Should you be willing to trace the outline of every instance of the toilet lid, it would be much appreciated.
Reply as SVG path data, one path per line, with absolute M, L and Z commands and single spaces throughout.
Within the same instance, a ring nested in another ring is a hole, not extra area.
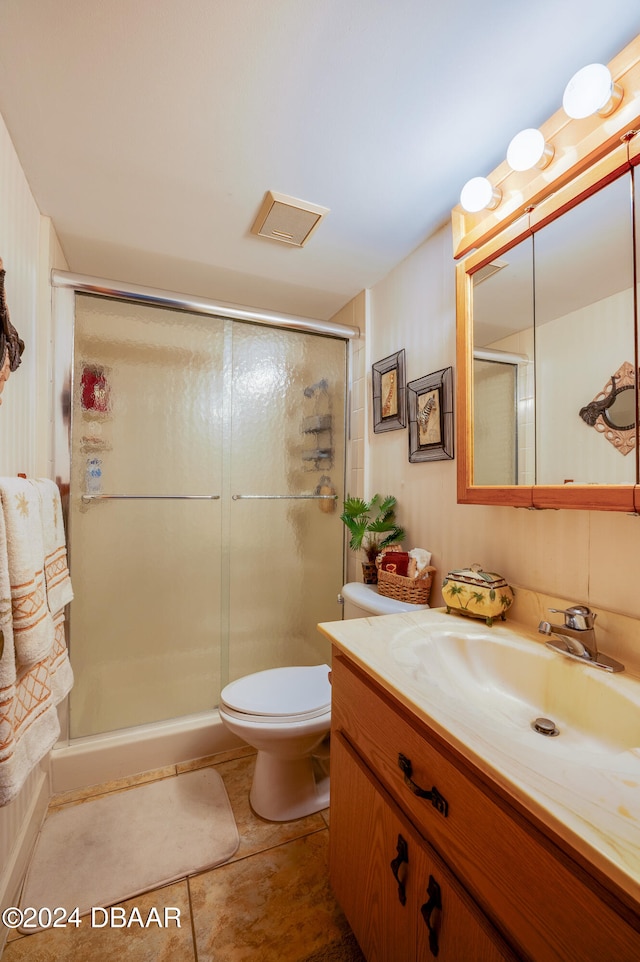
M 249 675 L 232 682 L 224 688 L 221 694 L 221 702 L 231 709 L 247 714 L 272 717 L 317 715 L 329 710 L 331 701 L 331 688 L 328 678 L 329 666 L 325 665 L 307 667 L 287 667 L 270 669 Z

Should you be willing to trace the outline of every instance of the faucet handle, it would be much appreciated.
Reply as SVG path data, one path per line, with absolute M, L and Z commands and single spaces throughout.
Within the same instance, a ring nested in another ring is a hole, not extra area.
M 597 615 L 590 610 L 587 606 L 577 604 L 566 609 L 560 609 L 550 608 L 549 610 L 554 613 L 562 613 L 565 617 L 565 627 L 571 628 L 575 630 L 587 630 L 593 628 Z

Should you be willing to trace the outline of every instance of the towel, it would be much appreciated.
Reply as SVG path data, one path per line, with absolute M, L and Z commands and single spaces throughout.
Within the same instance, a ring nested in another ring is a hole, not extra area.
M 56 704 L 69 692 L 74 680 L 68 658 L 64 634 L 64 614 L 60 613 L 52 620 L 53 642 L 49 656 L 31 666 L 18 666 L 15 658 L 12 596 L 9 573 L 8 542 L 4 513 L 0 511 L 0 661 L 0 806 L 6 805 L 16 797 L 29 774 L 54 745 L 60 733 Z
M 54 629 L 53 620 L 47 601 L 44 562 L 43 533 L 39 493 L 28 480 L 20 478 L 0 478 L 0 500 L 5 521 L 7 554 L 11 592 L 14 644 L 17 664 L 26 667 L 34 665 L 51 653 L 54 640 Z
M 37 491 L 39 496 L 43 538 L 45 584 L 48 608 L 52 616 L 56 616 L 73 598 L 73 594 L 67 561 L 67 553 L 60 495 L 57 483 L 48 479 L 36 479 L 29 482 Z
M 415 548 L 409 552 L 409 557 L 408 576 L 415 579 L 426 577 L 429 573 L 429 568 L 431 561 L 431 553 L 425 549 Z
M 407 576 L 407 571 L 410 558 L 408 552 L 394 551 L 383 553 L 379 565 L 379 569 L 402 576 Z

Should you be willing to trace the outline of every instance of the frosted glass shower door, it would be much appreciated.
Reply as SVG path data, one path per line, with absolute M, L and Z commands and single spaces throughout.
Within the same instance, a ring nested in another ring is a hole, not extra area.
M 343 582 L 343 526 L 339 517 L 344 494 L 345 342 L 331 338 L 252 325 L 235 325 L 233 335 L 230 483 L 229 648 L 229 679 L 272 667 L 323 663 L 329 659 L 329 643 L 317 632 L 317 622 L 341 618 L 337 597 Z M 315 500 L 314 496 L 324 491 L 337 494 L 337 501 Z
M 187 715 L 216 707 L 220 686 L 220 585 L 221 501 L 208 498 L 222 494 L 222 453 L 224 321 L 143 305 L 83 295 L 76 298 L 76 320 L 70 508 L 70 559 L 75 595 L 70 617 L 70 643 L 75 682 L 70 698 L 70 733 L 76 737 Z

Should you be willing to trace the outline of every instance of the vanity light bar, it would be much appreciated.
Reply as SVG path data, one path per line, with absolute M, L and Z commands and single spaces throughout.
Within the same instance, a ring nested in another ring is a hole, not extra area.
M 569 118 L 579 120 L 597 114 L 606 118 L 614 113 L 622 101 L 624 94 L 622 86 L 614 82 L 609 68 L 602 64 L 590 64 L 575 73 L 566 86 L 563 97 L 563 109 Z M 508 148 L 506 157 L 508 165 L 513 171 L 522 172 L 536 168 L 543 169 L 550 164 L 554 156 L 554 147 L 546 141 L 541 131 L 534 128 L 526 128 L 513 137 Z M 500 188 L 494 187 L 486 177 L 475 177 L 465 183 L 460 195 L 460 205 L 467 213 L 478 213 L 483 210 L 494 210 L 502 199 Z

